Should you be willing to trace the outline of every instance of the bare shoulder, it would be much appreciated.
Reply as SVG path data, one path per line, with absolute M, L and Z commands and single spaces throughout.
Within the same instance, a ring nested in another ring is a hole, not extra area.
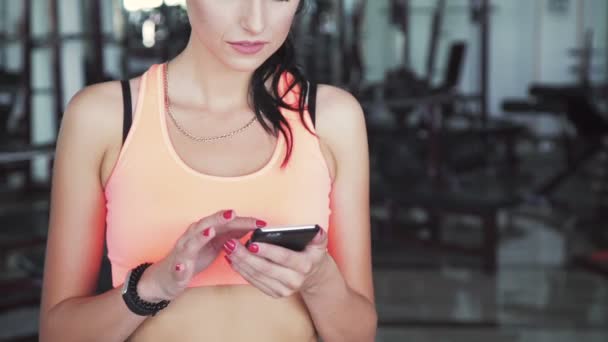
M 367 138 L 364 114 L 361 106 L 359 102 L 352 94 L 338 87 L 327 85 L 319 85 L 318 89 L 316 105 L 316 131 L 324 145 L 328 147 L 335 162 L 340 164 L 340 159 L 353 152 L 353 147 L 362 150 L 367 148 Z
M 68 105 L 63 120 L 63 125 L 70 125 L 74 124 L 85 130 L 92 130 L 96 131 L 95 135 L 97 136 L 110 133 L 107 128 L 111 130 L 115 127 L 117 122 L 122 124 L 123 104 L 123 100 L 121 87 L 119 81 L 110 81 L 87 86 L 73 96 Z M 136 93 L 139 83 L 139 79 L 131 80 L 132 93 Z
M 85 87 L 73 96 L 69 103 L 63 116 L 61 129 L 67 134 L 79 132 L 83 135 L 88 136 L 92 139 L 101 138 L 109 132 L 106 128 L 111 126 L 118 117 L 119 111 L 122 101 L 120 86 L 117 82 L 106 82 Z
M 57 146 L 58 150 L 67 144 L 78 144 L 100 159 L 114 143 L 121 141 L 123 113 L 123 102 L 121 86 L 119 81 L 110 81 L 87 86 L 74 95 L 70 101 L 63 116 Z M 132 93 L 136 93 L 139 83 L 139 79 L 131 80 Z
M 341 125 L 360 124 L 364 122 L 363 111 L 359 102 L 354 96 L 347 91 L 338 87 L 323 84 L 318 86 L 317 101 L 317 119 L 322 121 L 320 122 L 336 122 Z

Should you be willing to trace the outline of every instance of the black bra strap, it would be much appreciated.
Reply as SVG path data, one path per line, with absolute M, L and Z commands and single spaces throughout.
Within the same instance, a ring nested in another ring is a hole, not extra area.
M 309 82 L 308 99 L 308 111 L 314 128 L 316 121 L 316 102 L 317 84 L 313 82 Z
M 132 123 L 132 108 L 131 91 L 130 84 L 128 80 L 122 80 L 121 82 L 123 98 L 123 144 L 124 144 Z

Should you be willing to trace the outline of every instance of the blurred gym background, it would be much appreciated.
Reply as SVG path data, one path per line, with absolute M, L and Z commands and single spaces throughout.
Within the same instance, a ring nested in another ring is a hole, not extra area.
M 370 144 L 374 275 L 379 321 L 378 341 L 608 341 L 608 70 L 608 0 L 311 0 L 294 28 L 300 63 L 313 80 L 346 88 L 360 99 L 366 114 Z M 58 125 L 67 102 L 80 88 L 93 83 L 131 77 L 177 54 L 186 45 L 189 29 L 183 0 L 0 0 L 0 340 L 36 342 L 39 297 L 48 218 L 50 173 Z M 109 287 L 109 269 L 104 260 L 99 286 L 100 292 Z

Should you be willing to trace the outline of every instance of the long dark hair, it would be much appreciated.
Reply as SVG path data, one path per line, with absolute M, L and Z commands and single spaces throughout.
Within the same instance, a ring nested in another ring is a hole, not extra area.
M 256 117 L 266 131 L 274 136 L 283 135 L 287 144 L 287 148 L 282 167 L 288 163 L 293 149 L 293 135 L 289 123 L 281 113 L 280 108 L 299 112 L 301 120 L 309 132 L 314 133 L 304 121 L 305 102 L 308 95 L 308 84 L 306 76 L 296 62 L 296 52 L 291 32 L 281 47 L 259 67 L 254 71 L 249 88 Z M 296 106 L 286 103 L 283 99 L 290 91 L 296 87 L 300 88 L 299 100 Z M 279 84 L 286 71 L 294 77 L 281 94 L 279 91 Z M 300 13 L 306 0 L 301 0 L 296 14 Z M 272 78 L 270 90 L 266 86 L 266 82 Z

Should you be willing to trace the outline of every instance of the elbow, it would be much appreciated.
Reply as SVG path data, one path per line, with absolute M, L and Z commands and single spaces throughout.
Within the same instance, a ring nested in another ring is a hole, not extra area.
M 349 324 L 347 330 L 342 330 L 341 336 L 328 340 L 335 341 L 345 341 L 370 342 L 374 342 L 376 338 L 378 322 L 378 316 L 375 307 L 370 303 L 367 310 L 360 312 L 356 320 L 353 324 Z M 352 327 L 357 327 L 357 329 L 352 329 Z
M 50 310 L 46 312 L 41 312 L 40 317 L 38 328 L 38 337 L 40 342 L 54 341 L 53 340 L 51 335 L 50 327 L 53 325 L 49 323 L 49 322 L 51 318 L 51 310 Z
M 65 341 L 68 336 L 65 332 L 61 333 L 61 326 L 58 321 L 58 317 L 63 306 L 64 302 L 61 302 L 56 304 L 50 308 L 46 310 L 41 310 L 39 322 L 39 330 L 38 334 L 39 342 L 51 342 L 60 340 Z
M 369 341 L 371 342 L 375 341 L 377 332 L 378 324 L 378 317 L 377 312 L 374 306 L 372 305 L 368 316 L 366 320 L 365 321 L 365 327 L 366 327 L 364 335 L 365 337 L 364 341 Z
M 368 310 L 358 312 L 355 316 L 351 316 L 352 318 L 351 322 L 342 326 L 341 329 L 330 331 L 326 331 L 326 334 L 318 336 L 324 341 L 341 342 L 347 341 L 352 342 L 374 342 L 376 338 L 378 322 L 377 313 L 373 305 L 370 305 Z
M 356 337 L 349 340 L 354 340 L 362 342 L 374 342 L 376 339 L 377 330 L 378 326 L 378 315 L 374 301 L 369 299 L 365 298 L 364 303 L 365 303 L 360 311 L 360 315 L 356 321 L 352 326 L 356 326 L 359 327 Z
M 50 309 L 43 312 L 41 311 L 39 322 L 38 330 L 39 330 L 38 334 L 39 342 L 50 342 L 56 340 L 53 337 L 52 327 L 56 325 L 52 323 L 54 314 L 54 310 Z
M 378 315 L 376 310 L 375 307 L 372 307 L 372 315 L 371 322 L 372 330 L 374 334 L 377 330 L 378 326 Z

